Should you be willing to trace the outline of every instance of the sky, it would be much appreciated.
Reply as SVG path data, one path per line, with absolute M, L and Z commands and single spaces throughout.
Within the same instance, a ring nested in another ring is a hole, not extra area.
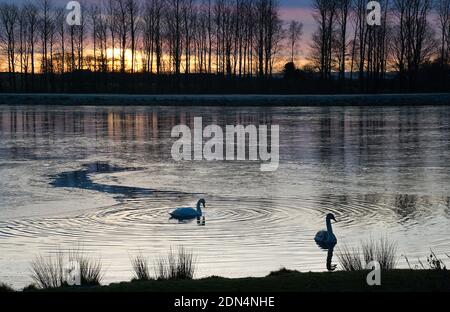
M 283 20 L 296 20 L 301 21 L 304 25 L 304 31 L 305 35 L 304 39 L 309 40 L 316 27 L 313 17 L 312 6 L 312 0 L 280 0 L 280 13 Z
M 278 0 L 280 5 L 280 9 L 281 17 L 285 20 L 298 20 L 304 23 L 304 27 L 305 35 L 305 39 L 309 39 L 310 35 L 314 29 L 314 22 L 312 16 L 311 6 L 312 0 Z M 10 3 L 14 3 L 18 4 L 34 0 L 0 0 L 0 3 L 5 2 Z M 54 3 L 59 3 L 63 4 L 69 2 L 69 0 L 53 0 Z M 97 0 L 88 0 L 86 1 L 93 2 Z

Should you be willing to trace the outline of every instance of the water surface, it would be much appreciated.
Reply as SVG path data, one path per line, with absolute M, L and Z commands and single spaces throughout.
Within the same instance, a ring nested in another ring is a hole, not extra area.
M 128 280 L 132 277 L 130 258 L 140 252 L 152 259 L 182 245 L 193 250 L 198 257 L 198 276 L 217 275 L 230 276 L 262 276 L 283 266 L 303 271 L 326 271 L 327 252 L 319 249 L 313 239 L 316 232 L 325 226 L 325 214 L 333 212 L 339 222 L 334 225 L 338 243 L 358 244 L 362 239 L 384 235 L 398 242 L 399 255 L 406 254 L 410 259 L 425 258 L 430 248 L 440 255 L 450 252 L 450 111 L 449 107 L 352 107 L 292 108 L 256 107 L 248 108 L 214 107 L 122 107 L 0 106 L 0 280 L 19 287 L 30 283 L 29 264 L 34 256 L 54 251 L 81 248 L 88 254 L 102 259 L 106 268 L 105 282 Z M 174 140 L 170 136 L 171 128 L 178 124 L 193 125 L 194 117 L 203 117 L 204 124 L 280 124 L 280 166 L 276 172 L 260 172 L 260 162 L 201 161 L 175 163 L 169 154 Z M 169 219 L 168 212 L 176 207 L 195 204 L 200 197 L 206 198 L 206 225 L 198 226 L 196 222 L 180 223 Z M 400 258 L 400 267 L 407 264 Z

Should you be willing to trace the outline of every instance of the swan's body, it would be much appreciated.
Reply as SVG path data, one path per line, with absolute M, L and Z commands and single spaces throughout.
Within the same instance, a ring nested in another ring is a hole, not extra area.
M 178 208 L 173 211 L 168 214 L 170 214 L 172 218 L 182 220 L 198 218 L 202 216 L 202 213 L 201 206 L 202 204 L 204 209 L 205 207 L 205 201 L 204 199 L 200 199 L 197 204 L 197 205 L 196 209 L 192 207 L 186 207 Z
M 330 247 L 336 245 L 337 241 L 336 237 L 333 232 L 332 228 L 331 221 L 332 220 L 336 221 L 334 215 L 332 214 L 328 214 L 326 218 L 326 222 L 327 230 L 323 230 L 318 232 L 315 237 L 315 239 L 316 243 L 322 246 L 325 246 Z

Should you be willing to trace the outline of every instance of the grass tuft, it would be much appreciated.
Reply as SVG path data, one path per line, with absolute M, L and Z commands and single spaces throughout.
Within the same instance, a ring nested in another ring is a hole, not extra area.
M 158 258 L 155 263 L 155 272 L 157 280 L 189 280 L 194 278 L 196 267 L 196 260 L 193 255 L 192 251 L 187 250 L 183 247 L 180 247 L 176 255 L 171 248 L 167 255 L 167 256 Z
M 432 250 L 430 251 L 430 255 L 431 256 L 427 257 L 427 261 L 431 270 L 436 270 L 438 271 L 445 270 L 443 271 L 447 270 L 446 266 L 442 260 L 436 256 L 435 252 Z
M 447 267 L 443 260 L 437 256 L 433 250 L 430 250 L 430 254 L 428 255 L 426 259 L 426 263 L 419 258 L 417 260 L 417 264 L 413 266 L 411 265 L 409 260 L 407 256 L 404 256 L 405 259 L 408 265 L 411 270 L 423 270 L 442 271 L 446 271 L 447 273 Z M 450 259 L 450 257 L 448 254 L 444 255 Z
M 104 276 L 104 273 L 101 260 L 99 259 L 91 259 L 86 257 L 80 254 L 77 260 L 80 266 L 80 270 L 81 284 L 83 286 L 97 286 L 101 285 L 101 282 Z
M 57 288 L 63 286 L 64 282 L 64 258 L 63 253 L 59 252 L 55 255 L 46 257 L 42 256 L 38 256 L 32 261 L 31 265 L 31 269 L 32 273 L 31 276 L 37 287 L 44 289 Z
M 8 285 L 4 283 L 0 283 L 0 293 L 10 292 L 14 292 L 14 289 L 13 289 Z
M 79 266 L 80 281 L 81 285 L 80 286 L 99 286 L 103 277 L 103 270 L 101 261 L 88 258 L 78 251 L 69 251 L 67 256 L 60 251 L 55 254 L 46 257 L 42 256 L 38 256 L 31 262 L 31 276 L 34 282 L 35 287 L 43 289 L 47 289 L 65 287 L 69 286 L 66 280 L 65 266 L 72 262 L 76 262 Z
M 392 270 L 396 267 L 398 258 L 397 255 L 397 244 L 394 242 L 390 242 L 386 237 L 381 237 L 377 242 L 371 239 L 361 243 L 361 247 L 351 247 L 345 244 L 339 249 L 337 255 L 340 263 L 344 271 L 359 271 L 367 269 L 366 267 L 370 262 L 375 261 L 379 262 L 381 270 Z
M 135 280 L 142 281 L 147 281 L 151 279 L 149 271 L 149 268 L 148 261 L 140 252 L 135 258 L 131 259 L 133 269 L 135 277 Z
M 361 252 L 359 248 L 357 247 L 350 247 L 349 245 L 345 244 L 343 246 L 338 249 L 338 251 L 337 256 L 341 265 L 343 270 L 346 271 L 359 271 L 364 269 L 364 268 L 361 256 Z

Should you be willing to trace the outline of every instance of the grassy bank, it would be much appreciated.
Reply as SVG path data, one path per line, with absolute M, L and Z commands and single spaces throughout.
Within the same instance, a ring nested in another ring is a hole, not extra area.
M 366 282 L 367 272 L 359 271 L 349 272 L 341 271 L 330 273 L 302 273 L 294 271 L 286 271 L 282 270 L 261 278 L 239 278 L 233 279 L 218 277 L 212 277 L 195 280 L 165 280 L 159 281 L 153 280 L 116 283 L 106 286 L 70 288 L 61 288 L 46 291 L 83 292 L 200 292 L 306 292 L 341 291 L 386 291 L 390 292 L 413 291 L 450 291 L 450 271 L 416 270 L 394 270 L 382 272 L 381 280 L 382 286 L 369 287 Z
M 260 95 L 256 94 L 252 95 L 132 95 L 110 94 L 6 94 L 0 94 L 0 104 L 9 105 L 66 105 L 70 106 L 83 105 L 132 105 L 165 106 L 275 106 L 377 106 L 450 105 L 450 93 L 410 94 L 360 94 L 338 95 Z

